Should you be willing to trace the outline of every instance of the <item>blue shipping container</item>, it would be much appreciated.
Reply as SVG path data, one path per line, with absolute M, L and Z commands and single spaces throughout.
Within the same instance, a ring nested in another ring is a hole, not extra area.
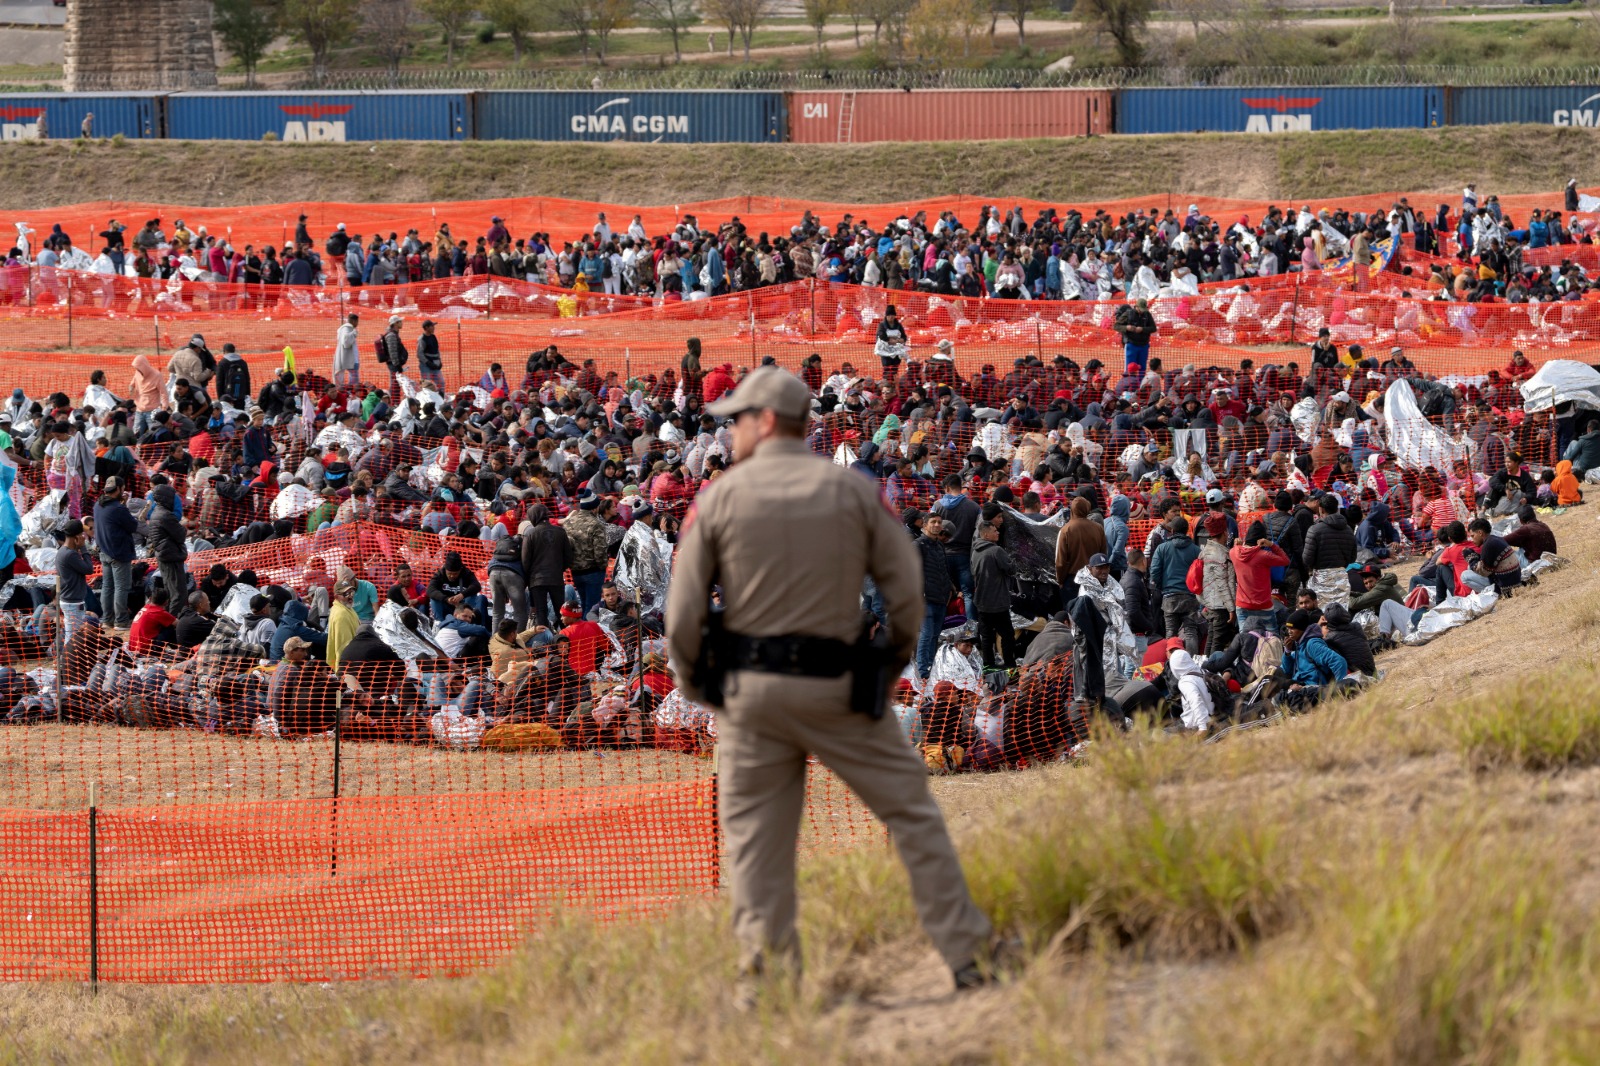
M 1450 125 L 1479 125 L 1513 123 L 1527 123 L 1562 126 L 1593 127 L 1600 125 L 1600 86 L 1523 87 L 1501 86 L 1450 89 L 1448 114 Z
M 1115 128 L 1118 133 L 1247 132 L 1268 133 L 1325 130 L 1391 128 L 1425 128 L 1443 125 L 1447 117 L 1443 107 L 1444 91 L 1437 87 L 1303 87 L 1123 89 L 1116 95 Z
M 39 119 L 44 118 L 44 136 L 50 139 L 71 139 L 81 136 L 85 117 L 93 115 L 91 132 L 94 137 L 159 138 L 161 134 L 161 96 L 139 96 L 54 93 L 50 94 L 0 95 L 0 141 L 34 139 L 40 136 Z
M 528 91 L 488 91 L 477 94 L 477 137 L 483 140 L 689 142 L 781 142 L 785 132 L 784 94 L 773 92 L 679 91 L 616 92 L 596 91 L 554 92 Z
M 246 93 L 228 92 L 184 92 L 167 97 L 167 137 L 180 140 L 260 140 L 269 134 L 285 142 L 332 142 L 394 140 L 468 140 L 472 133 L 471 93 L 450 91 L 411 92 Z

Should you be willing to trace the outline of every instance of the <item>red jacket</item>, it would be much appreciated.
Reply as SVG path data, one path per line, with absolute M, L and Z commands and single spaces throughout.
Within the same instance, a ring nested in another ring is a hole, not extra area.
M 174 626 L 176 619 L 166 610 L 152 603 L 144 606 L 136 616 L 129 630 L 128 646 L 131 651 L 137 654 L 149 653 L 152 642 L 163 628 Z
M 594 672 L 598 664 L 611 648 L 603 628 L 595 622 L 581 621 L 563 628 L 561 635 L 569 641 L 568 652 L 568 663 L 572 670 L 581 676 Z
M 1271 583 L 1270 571 L 1273 567 L 1290 565 L 1290 559 L 1278 545 L 1270 545 L 1265 549 L 1239 541 L 1229 552 L 1235 570 L 1236 586 L 1236 605 L 1239 610 L 1264 611 L 1272 608 Z
M 709 372 L 704 379 L 702 390 L 703 403 L 710 404 L 735 387 L 735 383 L 731 364 L 723 364 Z

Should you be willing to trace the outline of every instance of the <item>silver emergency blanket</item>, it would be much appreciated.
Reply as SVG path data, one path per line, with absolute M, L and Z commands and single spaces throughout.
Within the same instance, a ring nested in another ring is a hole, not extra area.
M 956 687 L 979 695 L 983 694 L 983 668 L 981 655 L 975 650 L 964 656 L 954 643 L 942 641 L 936 653 L 924 691 L 943 681 L 948 681 Z
M 46 493 L 35 506 L 21 517 L 22 530 L 18 540 L 26 546 L 56 546 L 51 534 L 65 513 L 66 490 L 53 490 Z
M 615 582 L 628 598 L 637 598 L 641 613 L 664 609 L 672 565 L 672 546 L 664 536 L 641 521 L 630 526 L 619 545 L 614 575 Z
M 319 502 L 319 496 L 311 489 L 303 485 L 291 484 L 282 488 L 270 506 L 270 513 L 273 519 L 293 518 L 307 513 L 316 507 Z
M 1548 410 L 1560 404 L 1569 403 L 1580 409 L 1600 410 L 1600 372 L 1588 365 L 1574 360 L 1557 359 L 1543 364 L 1531 378 L 1519 386 L 1525 411 L 1531 413 Z
M 1344 570 L 1331 568 L 1312 571 L 1306 586 L 1316 594 L 1319 604 L 1325 606 L 1332 602 L 1337 602 L 1348 607 L 1350 596 L 1349 578 Z
M 119 401 L 104 385 L 91 384 L 86 388 L 82 406 L 93 407 L 97 414 L 102 417 L 113 411 Z
M 404 660 L 413 661 L 419 658 L 445 657 L 445 653 L 434 640 L 434 628 L 429 618 L 419 611 L 414 611 L 419 621 L 415 633 L 402 622 L 402 607 L 391 601 L 385 601 L 379 606 L 373 621 L 374 632 Z
M 1441 634 L 1484 615 L 1493 609 L 1498 599 L 1497 593 L 1491 588 L 1465 597 L 1455 596 L 1448 597 L 1425 613 L 1418 621 L 1410 634 L 1406 636 L 1405 643 L 1413 646 L 1427 643 Z
M 710 708 L 692 701 L 685 697 L 680 690 L 675 688 L 664 697 L 654 710 L 653 717 L 658 728 L 691 730 L 704 733 L 714 739 L 716 735 L 716 721 L 714 713 Z
M 1531 578 L 1545 572 L 1560 569 L 1571 564 L 1569 559 L 1550 553 L 1545 553 L 1540 559 L 1532 561 L 1521 572 L 1522 579 L 1525 583 Z
M 314 442 L 318 447 L 326 448 L 331 447 L 335 448 L 342 447 L 348 449 L 351 464 L 355 462 L 359 456 L 368 446 L 367 440 L 355 431 L 344 428 L 342 425 L 334 424 L 326 427 L 316 435 Z
M 1106 679 L 1129 677 L 1139 664 L 1135 659 L 1136 641 L 1127 620 L 1124 603 L 1126 594 L 1118 581 L 1110 580 L 1103 584 L 1094 578 L 1086 565 L 1073 578 L 1081 594 L 1093 602 L 1107 623 L 1103 642 L 1102 665 Z
M 260 592 L 256 587 L 242 583 L 237 583 L 230 587 L 216 611 L 219 616 L 226 618 L 243 628 L 250 611 L 250 600 Z
M 1315 430 L 1319 418 L 1320 410 L 1314 397 L 1304 397 L 1293 405 L 1290 412 L 1290 420 L 1298 437 L 1307 444 L 1313 443 Z
M 1455 460 L 1470 458 L 1467 447 L 1451 438 L 1422 415 L 1411 386 L 1405 380 L 1396 380 L 1386 391 L 1384 413 L 1389 429 L 1389 447 L 1403 467 L 1419 469 L 1430 465 L 1439 470 L 1449 469 Z

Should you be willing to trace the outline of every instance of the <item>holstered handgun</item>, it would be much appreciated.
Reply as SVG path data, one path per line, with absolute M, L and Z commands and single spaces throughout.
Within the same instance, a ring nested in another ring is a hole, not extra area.
M 853 658 L 850 704 L 853 712 L 865 714 L 875 720 L 883 717 L 890 686 L 895 680 L 890 674 L 891 659 L 886 627 L 875 626 L 870 617 L 863 624 L 861 635 L 851 649 Z
M 690 683 L 704 694 L 706 704 L 721 709 L 724 705 L 724 689 L 727 673 L 731 669 L 734 653 L 732 637 L 724 627 L 722 612 L 709 613 L 703 628 L 699 655 L 691 668 Z

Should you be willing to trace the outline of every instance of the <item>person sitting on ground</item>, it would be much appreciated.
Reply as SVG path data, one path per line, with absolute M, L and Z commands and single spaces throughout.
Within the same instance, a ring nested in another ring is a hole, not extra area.
M 1284 627 L 1284 656 L 1280 667 L 1290 680 L 1290 685 L 1283 697 L 1294 707 L 1307 707 L 1319 701 L 1349 675 L 1348 663 L 1328 645 L 1317 630 L 1315 617 L 1305 610 L 1297 610 L 1289 614 Z
M 1068 612 L 1061 611 L 1052 615 L 1049 622 L 1035 635 L 1028 647 L 1021 664 L 1025 667 L 1052 660 L 1062 656 L 1072 655 L 1075 639 Z
M 282 614 L 269 646 L 269 658 L 276 661 L 284 658 L 284 648 L 290 638 L 297 637 L 307 644 L 310 656 L 320 659 L 324 654 L 327 642 L 327 634 L 308 626 L 309 607 L 301 600 L 295 599 L 290 601 L 283 609 Z
M 1574 473 L 1572 461 L 1563 459 L 1556 464 L 1553 478 L 1550 483 L 1550 489 L 1556 506 L 1567 507 L 1581 505 L 1584 501 L 1578 478 Z
M 1169 650 L 1168 665 L 1175 683 L 1181 704 L 1181 720 L 1185 729 L 1198 731 L 1207 729 L 1215 707 L 1206 682 L 1202 665 L 1183 647 L 1176 647 Z
M 1473 519 L 1467 528 L 1467 536 L 1471 546 L 1466 553 L 1470 568 L 1462 574 L 1462 580 L 1475 590 L 1494 588 L 1501 595 L 1510 595 L 1511 591 L 1522 584 L 1522 562 L 1516 550 L 1503 538 L 1493 534 L 1490 522 L 1483 518 Z
M 188 649 L 200 646 L 212 632 L 217 620 L 208 597 L 203 591 L 197 590 L 189 594 L 185 608 L 178 616 L 175 625 L 176 638 L 180 647 Z
M 1529 562 L 1536 561 L 1546 554 L 1557 554 L 1557 545 L 1553 532 L 1548 525 L 1539 520 L 1532 506 L 1524 505 L 1518 513 L 1519 525 L 1504 536 L 1505 541 L 1513 547 L 1522 551 Z
M 176 618 L 167 610 L 170 594 L 165 585 L 158 582 L 144 605 L 134 619 L 128 633 L 127 646 L 135 655 L 157 654 L 165 647 L 173 647 L 178 643 L 175 631 Z
M 481 584 L 473 571 L 465 567 L 459 552 L 451 551 L 445 553 L 444 565 L 435 574 L 429 584 L 428 591 L 431 611 L 436 622 L 444 622 L 463 606 L 474 612 L 475 618 L 487 614 L 487 604 L 481 592 Z
M 1330 648 L 1344 659 L 1350 671 L 1371 677 L 1377 676 L 1375 658 L 1362 628 L 1354 623 L 1348 610 L 1343 604 L 1331 603 L 1325 609 L 1321 625 L 1322 638 Z
M 436 632 L 436 638 L 441 647 L 454 659 L 487 657 L 489 650 L 490 630 L 475 623 L 476 614 L 469 605 L 462 603 L 457 606 L 451 616 L 445 619 Z
M 282 642 L 282 660 L 272 672 L 267 691 L 267 712 L 276 720 L 280 737 L 292 737 L 323 734 L 333 729 L 337 712 L 336 692 L 329 671 L 319 662 L 312 662 L 312 644 L 299 636 L 291 636 Z
M 1403 636 L 1409 631 L 1410 613 L 1404 606 L 1404 598 L 1399 591 L 1397 575 L 1383 572 L 1377 567 L 1368 564 L 1360 573 L 1365 591 L 1352 599 L 1351 610 L 1355 615 L 1363 611 L 1372 611 L 1377 616 L 1380 632 L 1384 636 Z

